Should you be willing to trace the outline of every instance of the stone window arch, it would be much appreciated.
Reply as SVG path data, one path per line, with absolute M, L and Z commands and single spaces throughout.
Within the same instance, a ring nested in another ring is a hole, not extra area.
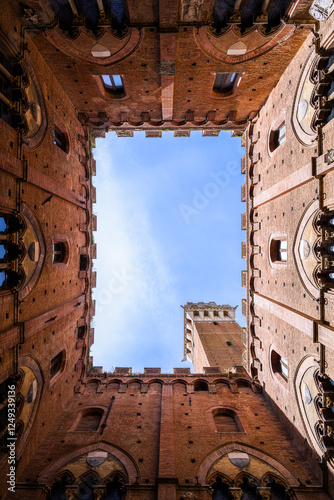
M 117 474 L 115 476 L 106 483 L 106 491 L 105 500 L 122 500 L 125 498 L 124 493 L 125 492 L 124 479 Z
M 211 485 L 212 490 L 213 490 L 212 496 L 212 500 L 229 500 L 229 489 L 230 485 L 228 483 L 224 482 L 222 478 L 218 475 L 215 480 Z
M 213 410 L 213 417 L 215 426 L 217 432 L 222 433 L 242 432 L 243 430 L 239 419 L 237 415 L 233 410 L 222 408 Z
M 83 498 L 86 500 L 94 500 L 95 497 L 94 492 L 94 487 L 100 484 L 100 479 L 97 473 L 93 472 L 89 472 L 89 473 L 81 477 L 78 482 L 78 498 Z
M 69 486 L 73 484 L 74 480 L 73 475 L 68 472 L 64 472 L 59 478 L 59 476 L 54 479 L 52 483 L 50 494 L 50 500 L 62 500 L 67 497 L 66 496 L 66 490 L 67 486 Z
M 53 244 L 53 248 L 52 259 L 53 264 L 66 264 L 68 259 L 69 254 L 69 250 L 67 242 L 62 240 L 54 240 Z

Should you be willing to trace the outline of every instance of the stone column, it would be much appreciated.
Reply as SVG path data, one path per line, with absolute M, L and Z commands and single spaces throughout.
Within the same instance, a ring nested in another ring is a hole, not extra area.
M 257 490 L 258 495 L 261 500 L 270 500 L 271 498 L 271 488 L 269 487 L 258 487 Z
M 66 499 L 67 500 L 77 500 L 78 498 L 78 486 L 74 485 L 70 485 L 72 486 L 67 486 L 65 491 Z
M 230 487 L 229 490 L 230 495 L 232 500 L 240 500 L 242 499 L 243 491 L 241 488 Z

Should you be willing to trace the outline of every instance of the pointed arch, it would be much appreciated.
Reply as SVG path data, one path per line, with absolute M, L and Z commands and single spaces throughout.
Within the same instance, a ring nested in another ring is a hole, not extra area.
M 108 452 L 119 460 L 123 465 L 128 477 L 126 482 L 133 484 L 137 478 L 140 483 L 140 472 L 134 459 L 125 451 L 113 445 L 103 442 L 99 442 L 92 444 L 76 450 L 64 456 L 52 463 L 42 471 L 37 479 L 37 484 L 49 484 L 51 478 L 55 476 L 60 469 L 76 458 L 94 451 L 100 450 Z
M 207 478 L 209 470 L 214 463 L 224 455 L 236 451 L 240 451 L 253 456 L 261 460 L 277 470 L 284 478 L 289 487 L 299 486 L 299 483 L 297 477 L 291 470 L 278 460 L 270 455 L 266 454 L 255 448 L 239 443 L 229 443 L 213 451 L 204 458 L 197 469 L 198 482 L 202 484 L 207 484 L 208 478 Z

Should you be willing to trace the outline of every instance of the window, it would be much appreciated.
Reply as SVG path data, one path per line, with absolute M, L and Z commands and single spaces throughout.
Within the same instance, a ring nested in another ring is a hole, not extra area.
M 287 262 L 287 240 L 284 236 L 279 238 L 272 238 L 270 242 L 270 259 L 272 263 L 283 263 Z
M 208 391 L 208 384 L 206 382 L 202 381 L 196 381 L 194 385 L 194 391 L 198 392 L 203 391 Z
M 84 271 L 87 270 L 88 264 L 88 256 L 86 255 L 80 255 L 80 271 Z
M 122 498 L 122 491 L 124 488 L 124 486 L 118 477 L 116 475 L 113 480 L 107 483 L 106 488 L 106 500 L 121 500 Z
M 85 326 L 81 326 L 79 327 L 78 328 L 78 339 L 82 339 L 84 338 L 86 329 Z
M 225 95 L 229 95 L 235 92 L 240 83 L 241 79 L 241 73 L 217 73 L 213 87 L 213 91 L 220 94 Z
M 271 364 L 274 374 L 285 381 L 289 380 L 288 379 L 288 361 L 280 355 L 274 350 L 272 350 L 271 355 Z
M 59 128 L 55 126 L 54 129 L 54 144 L 59 148 L 66 153 L 68 153 L 69 149 L 69 143 L 68 138 L 66 133 L 62 132 Z
M 282 144 L 286 141 L 286 125 L 284 121 L 278 128 L 270 131 L 269 138 L 269 149 L 271 153 L 274 151 Z
M 278 240 L 277 243 L 277 260 L 282 261 L 287 261 L 287 241 L 285 240 Z
M 121 75 L 102 75 L 102 79 L 103 83 L 105 89 L 112 93 L 117 95 L 121 95 L 125 93 L 124 87 L 123 80 Z
M 64 350 L 59 353 L 53 358 L 52 358 L 50 366 L 50 377 L 51 379 L 55 377 L 59 372 L 63 371 L 65 363 L 65 352 Z
M 103 415 L 103 410 L 99 409 L 91 409 L 82 415 L 81 419 L 78 425 L 76 430 L 78 431 L 87 432 L 96 432 L 98 429 L 100 425 L 101 419 Z
M 67 248 L 65 243 L 57 241 L 53 243 L 53 263 L 64 263 L 66 259 L 67 253 Z
M 216 425 L 217 432 L 240 432 L 240 427 L 238 424 L 236 413 L 230 410 L 220 409 L 215 411 L 214 411 L 213 415 L 214 419 L 215 427 Z

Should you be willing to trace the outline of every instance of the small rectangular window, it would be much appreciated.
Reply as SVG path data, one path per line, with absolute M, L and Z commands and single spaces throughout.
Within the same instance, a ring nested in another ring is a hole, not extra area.
M 213 91 L 217 93 L 226 94 L 230 94 L 236 91 L 241 79 L 241 73 L 217 73 L 215 79 L 213 87 Z
M 121 93 L 124 92 L 124 88 L 122 76 L 120 75 L 102 75 L 102 78 L 104 86 L 107 90 L 117 93 Z

